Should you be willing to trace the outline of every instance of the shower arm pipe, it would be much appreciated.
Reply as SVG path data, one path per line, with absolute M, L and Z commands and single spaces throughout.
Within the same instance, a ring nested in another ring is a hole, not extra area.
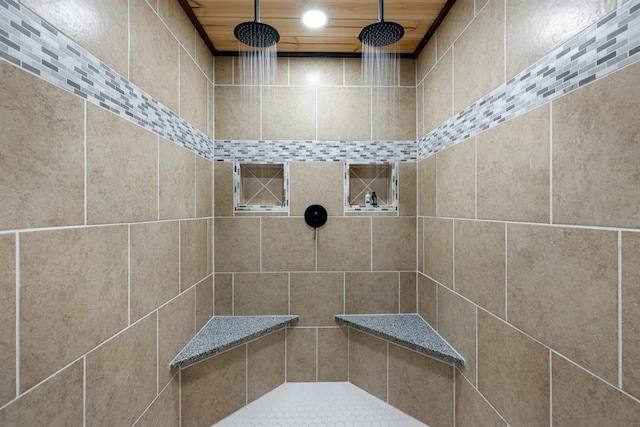
M 254 3 L 254 22 L 260 22 L 260 11 L 259 0 L 255 0 Z
M 379 0 L 379 5 L 378 18 L 379 22 L 383 22 L 384 21 L 383 4 L 383 0 Z

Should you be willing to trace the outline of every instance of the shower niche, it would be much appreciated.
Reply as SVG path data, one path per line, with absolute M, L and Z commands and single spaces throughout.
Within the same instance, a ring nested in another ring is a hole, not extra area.
M 234 163 L 234 212 L 288 212 L 289 206 L 289 193 L 288 189 L 289 175 L 289 165 L 285 163 Z
M 373 163 L 369 164 L 351 163 L 345 163 L 344 180 L 344 188 L 345 212 L 375 212 L 396 211 L 398 204 L 398 163 Z M 366 204 L 366 195 L 373 196 L 374 192 L 376 197 L 370 204 Z

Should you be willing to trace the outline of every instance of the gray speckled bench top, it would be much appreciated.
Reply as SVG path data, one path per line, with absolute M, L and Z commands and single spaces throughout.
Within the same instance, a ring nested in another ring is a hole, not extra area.
M 431 356 L 442 359 L 450 363 L 465 364 L 464 358 L 452 347 L 418 314 L 384 314 L 374 315 L 334 315 L 337 322 L 372 334 Z
M 222 351 L 254 339 L 298 321 L 299 316 L 292 315 L 272 316 L 214 316 L 177 355 L 170 363 L 169 368 L 172 369 L 182 367 L 218 353 Z

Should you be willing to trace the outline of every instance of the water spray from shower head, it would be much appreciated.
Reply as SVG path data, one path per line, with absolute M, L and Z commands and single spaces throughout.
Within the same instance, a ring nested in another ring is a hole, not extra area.
M 379 0 L 379 22 L 371 24 L 362 29 L 359 35 L 359 39 L 363 44 L 376 47 L 385 46 L 395 43 L 403 37 L 404 33 L 404 28 L 399 23 L 384 21 L 383 12 L 383 0 Z
M 253 47 L 269 47 L 276 44 L 280 38 L 278 31 L 273 27 L 267 24 L 261 23 L 259 19 L 259 0 L 255 0 L 254 5 L 254 9 L 255 17 L 254 21 L 245 22 L 237 25 L 234 30 L 234 35 L 240 42 Z

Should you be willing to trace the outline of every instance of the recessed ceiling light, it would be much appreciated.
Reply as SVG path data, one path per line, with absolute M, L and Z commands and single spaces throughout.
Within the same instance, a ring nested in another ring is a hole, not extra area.
M 327 15 L 323 11 L 316 9 L 312 9 L 305 12 L 302 16 L 302 20 L 305 25 L 310 28 L 318 28 L 322 27 L 326 24 L 327 20 Z

